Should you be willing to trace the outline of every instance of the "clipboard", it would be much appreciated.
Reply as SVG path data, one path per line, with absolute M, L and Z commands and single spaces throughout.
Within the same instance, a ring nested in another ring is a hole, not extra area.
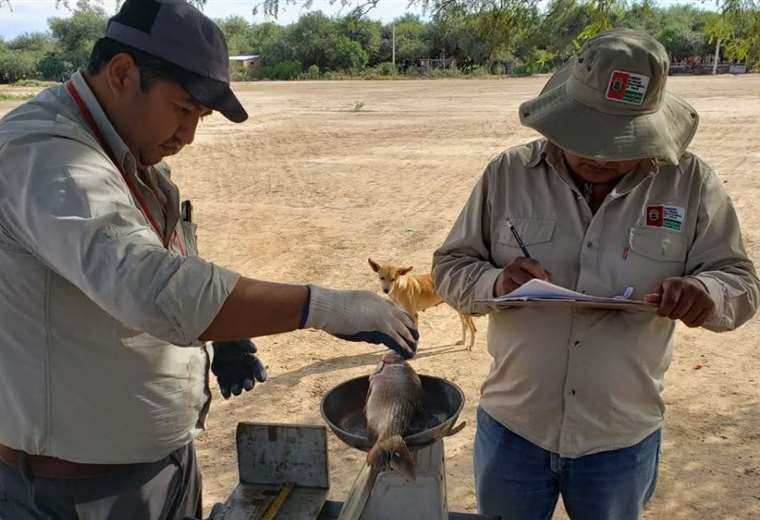
M 502 309 L 520 307 L 572 308 L 614 311 L 626 311 L 653 312 L 657 310 L 658 306 L 641 300 L 632 300 L 623 296 L 611 297 L 599 297 L 576 292 L 538 279 L 532 279 L 514 291 L 498 298 L 479 299 L 475 302 Z
M 659 306 L 645 302 L 635 301 L 602 302 L 553 299 L 531 299 L 521 300 L 499 301 L 496 299 L 475 300 L 478 303 L 486 304 L 501 309 L 529 307 L 558 308 L 571 308 L 585 310 L 618 311 L 651 312 L 655 312 Z

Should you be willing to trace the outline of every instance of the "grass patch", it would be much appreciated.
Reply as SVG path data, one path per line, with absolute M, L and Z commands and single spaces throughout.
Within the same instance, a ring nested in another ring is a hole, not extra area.
M 36 95 L 33 94 L 12 94 L 4 93 L 0 92 L 0 101 L 25 101 L 31 99 Z
M 30 79 L 24 79 L 11 84 L 12 86 L 17 87 L 40 87 L 47 88 L 45 87 L 57 86 L 61 82 Z

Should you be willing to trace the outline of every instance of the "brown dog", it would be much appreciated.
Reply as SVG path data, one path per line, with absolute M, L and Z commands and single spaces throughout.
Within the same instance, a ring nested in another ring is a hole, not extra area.
M 392 301 L 402 308 L 413 317 L 416 323 L 418 319 L 418 313 L 444 302 L 436 291 L 430 274 L 409 274 L 413 267 L 399 267 L 388 264 L 380 265 L 369 258 L 368 262 L 373 271 L 377 273 L 384 293 L 388 295 Z M 461 345 L 465 344 L 468 330 L 470 333 L 470 340 L 466 350 L 471 350 L 474 344 L 477 329 L 471 316 L 457 312 L 462 324 L 462 339 L 456 344 Z

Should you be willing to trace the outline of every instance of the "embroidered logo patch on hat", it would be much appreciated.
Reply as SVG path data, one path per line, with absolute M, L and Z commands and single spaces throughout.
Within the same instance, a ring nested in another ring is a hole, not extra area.
M 614 70 L 611 75 L 606 95 L 607 99 L 614 101 L 641 106 L 643 104 L 650 78 L 644 75 L 628 72 L 618 70 Z

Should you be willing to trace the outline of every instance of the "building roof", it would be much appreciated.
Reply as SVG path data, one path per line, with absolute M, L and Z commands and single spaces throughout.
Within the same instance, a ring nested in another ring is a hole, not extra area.
M 229 57 L 230 60 L 238 61 L 242 61 L 254 59 L 260 57 L 260 55 L 234 55 Z

